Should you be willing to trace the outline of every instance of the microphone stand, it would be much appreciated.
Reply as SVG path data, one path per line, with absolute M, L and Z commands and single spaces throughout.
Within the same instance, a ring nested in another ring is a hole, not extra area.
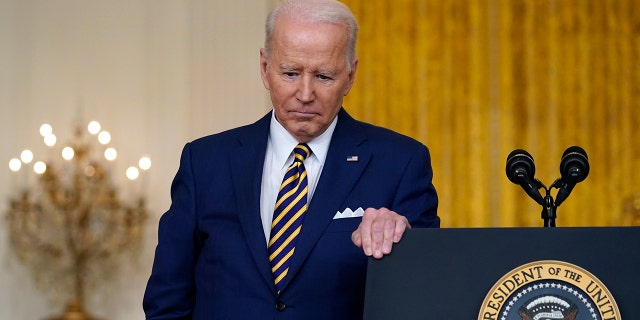
M 548 188 L 539 180 L 535 179 L 536 186 L 540 189 L 544 189 L 546 193 L 542 203 L 540 203 L 542 207 L 541 217 L 544 221 L 544 227 L 556 227 L 555 218 L 556 220 L 556 211 L 557 207 L 553 198 L 551 195 L 551 190 L 555 185 L 555 183 Z
M 555 205 L 554 200 L 551 195 L 550 192 L 551 189 L 545 187 L 546 195 L 544 199 L 544 207 L 543 205 L 541 216 L 544 221 L 544 227 L 556 227 L 555 218 L 556 220 L 556 211 L 557 207 Z

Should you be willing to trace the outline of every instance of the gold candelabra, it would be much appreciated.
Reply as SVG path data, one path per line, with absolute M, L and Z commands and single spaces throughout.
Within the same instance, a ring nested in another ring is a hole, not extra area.
M 66 302 L 66 309 L 62 314 L 49 319 L 64 320 L 84 320 L 95 319 L 84 310 L 84 302 L 89 290 L 115 273 L 120 259 L 140 242 L 147 213 L 143 196 L 138 194 L 128 205 L 119 196 L 108 164 L 117 157 L 117 151 L 112 147 L 106 147 L 111 140 L 108 131 L 101 131 L 99 123 L 92 121 L 88 127 L 89 134 L 98 136 L 99 142 L 105 146 L 103 159 L 94 156 L 93 145 L 81 127 L 76 127 L 72 142 L 62 149 L 62 159 L 53 159 L 49 161 L 34 161 L 33 153 L 28 150 L 23 151 L 19 159 L 11 159 L 9 166 L 17 175 L 20 170 L 24 176 L 33 175 L 26 170 L 31 163 L 36 176 L 35 184 L 25 186 L 11 199 L 7 215 L 9 229 L 10 245 L 20 261 L 27 265 L 33 274 L 37 284 L 59 302 Z M 128 179 L 136 180 L 140 170 L 150 169 L 150 159 L 142 156 L 137 167 L 129 167 L 126 172 Z M 50 126 L 45 124 L 40 129 L 46 145 L 53 148 L 57 140 Z

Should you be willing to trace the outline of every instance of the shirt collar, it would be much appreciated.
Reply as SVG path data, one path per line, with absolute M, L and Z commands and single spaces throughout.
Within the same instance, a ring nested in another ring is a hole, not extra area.
M 275 116 L 275 110 L 273 110 L 270 125 L 270 142 L 274 152 L 274 163 L 280 168 L 284 168 L 293 150 L 299 142 L 278 122 Z M 332 135 L 336 127 L 338 115 L 336 115 L 328 128 L 319 136 L 306 143 L 312 151 L 311 157 L 316 157 L 320 163 L 324 163 L 328 150 Z

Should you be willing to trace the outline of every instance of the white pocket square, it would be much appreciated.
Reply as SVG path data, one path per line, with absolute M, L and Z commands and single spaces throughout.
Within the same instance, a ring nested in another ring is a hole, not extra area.
M 351 218 L 362 217 L 364 212 L 364 210 L 360 207 L 354 211 L 352 209 L 348 208 L 346 209 L 342 212 L 338 211 L 333 218 L 334 219 Z

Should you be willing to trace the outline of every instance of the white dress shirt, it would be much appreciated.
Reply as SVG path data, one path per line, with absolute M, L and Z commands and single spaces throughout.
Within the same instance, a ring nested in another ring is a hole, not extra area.
M 275 115 L 273 111 L 270 125 L 270 129 L 264 163 L 261 187 L 260 207 L 262 223 L 266 241 L 268 242 L 270 235 L 275 203 L 282 180 L 287 169 L 293 162 L 294 158 L 293 151 L 299 142 L 278 122 Z M 307 172 L 308 186 L 307 203 L 310 203 L 321 174 L 328 150 L 331 138 L 337 122 L 337 115 L 324 133 L 307 143 L 313 153 L 304 161 L 305 168 Z

